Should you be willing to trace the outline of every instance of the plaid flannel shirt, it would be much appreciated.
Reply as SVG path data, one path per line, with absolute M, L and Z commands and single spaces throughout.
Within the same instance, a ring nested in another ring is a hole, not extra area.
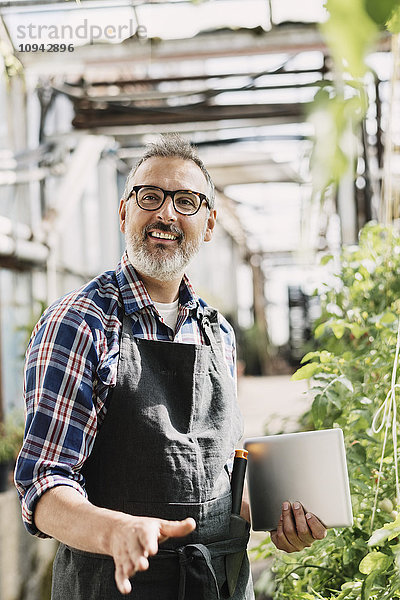
M 45 491 L 58 485 L 69 485 L 85 496 L 84 482 L 80 470 L 93 447 L 97 431 L 106 415 L 109 386 L 115 386 L 123 312 L 131 316 L 133 336 L 152 340 L 199 344 L 204 342 L 199 320 L 206 305 L 195 293 L 187 277 L 183 278 L 179 292 L 179 309 L 175 333 L 164 323 L 146 290 L 131 264 L 125 251 L 115 271 L 104 272 L 84 286 L 57 301 L 47 309 L 35 327 L 27 349 L 24 380 L 24 395 L 27 416 L 25 438 L 15 469 L 15 480 L 22 507 L 22 514 L 25 526 L 31 534 L 47 537 L 35 527 L 33 516 L 35 504 Z M 224 345 L 226 362 L 231 374 L 235 379 L 235 341 L 232 327 L 220 315 L 220 327 Z

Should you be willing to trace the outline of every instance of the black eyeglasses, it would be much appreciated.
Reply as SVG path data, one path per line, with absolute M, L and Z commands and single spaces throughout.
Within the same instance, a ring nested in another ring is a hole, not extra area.
M 128 197 L 128 199 L 135 193 L 138 206 L 143 210 L 152 211 L 159 209 L 163 204 L 167 196 L 171 197 L 175 211 L 183 215 L 195 215 L 199 210 L 203 201 L 205 201 L 209 209 L 211 209 L 207 196 L 201 193 L 189 190 L 165 190 L 156 186 L 138 185 L 133 187 Z

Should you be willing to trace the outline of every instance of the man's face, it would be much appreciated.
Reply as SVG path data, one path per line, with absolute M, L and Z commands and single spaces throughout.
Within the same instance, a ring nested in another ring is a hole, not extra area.
M 196 215 L 182 215 L 176 212 L 173 206 L 172 199 L 168 196 L 160 208 L 153 211 L 142 210 L 137 204 L 134 193 L 129 200 L 121 200 L 119 213 L 121 231 L 125 234 L 128 254 L 130 261 L 139 273 L 163 281 L 181 277 L 186 266 L 199 250 L 202 242 L 211 240 L 216 218 L 216 210 L 208 211 L 204 201 Z M 208 195 L 209 191 L 207 182 L 201 170 L 193 161 L 176 158 L 151 157 L 139 166 L 130 185 L 151 185 L 169 190 L 188 189 Z

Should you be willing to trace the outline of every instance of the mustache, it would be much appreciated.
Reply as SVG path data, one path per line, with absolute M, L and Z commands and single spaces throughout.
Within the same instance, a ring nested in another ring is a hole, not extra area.
M 182 230 L 177 227 L 173 225 L 168 225 L 162 222 L 154 223 L 145 226 L 143 232 L 145 239 L 150 231 L 157 230 L 162 231 L 167 233 L 171 233 L 177 236 L 179 241 L 183 240 L 184 234 Z

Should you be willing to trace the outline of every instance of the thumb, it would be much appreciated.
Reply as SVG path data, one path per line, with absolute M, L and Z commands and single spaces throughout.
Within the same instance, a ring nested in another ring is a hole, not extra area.
M 169 537 L 182 537 L 187 535 L 193 531 L 196 527 L 196 523 L 194 519 L 189 517 L 181 521 L 169 521 L 161 520 L 160 527 L 160 535 L 162 539 L 161 541 Z

